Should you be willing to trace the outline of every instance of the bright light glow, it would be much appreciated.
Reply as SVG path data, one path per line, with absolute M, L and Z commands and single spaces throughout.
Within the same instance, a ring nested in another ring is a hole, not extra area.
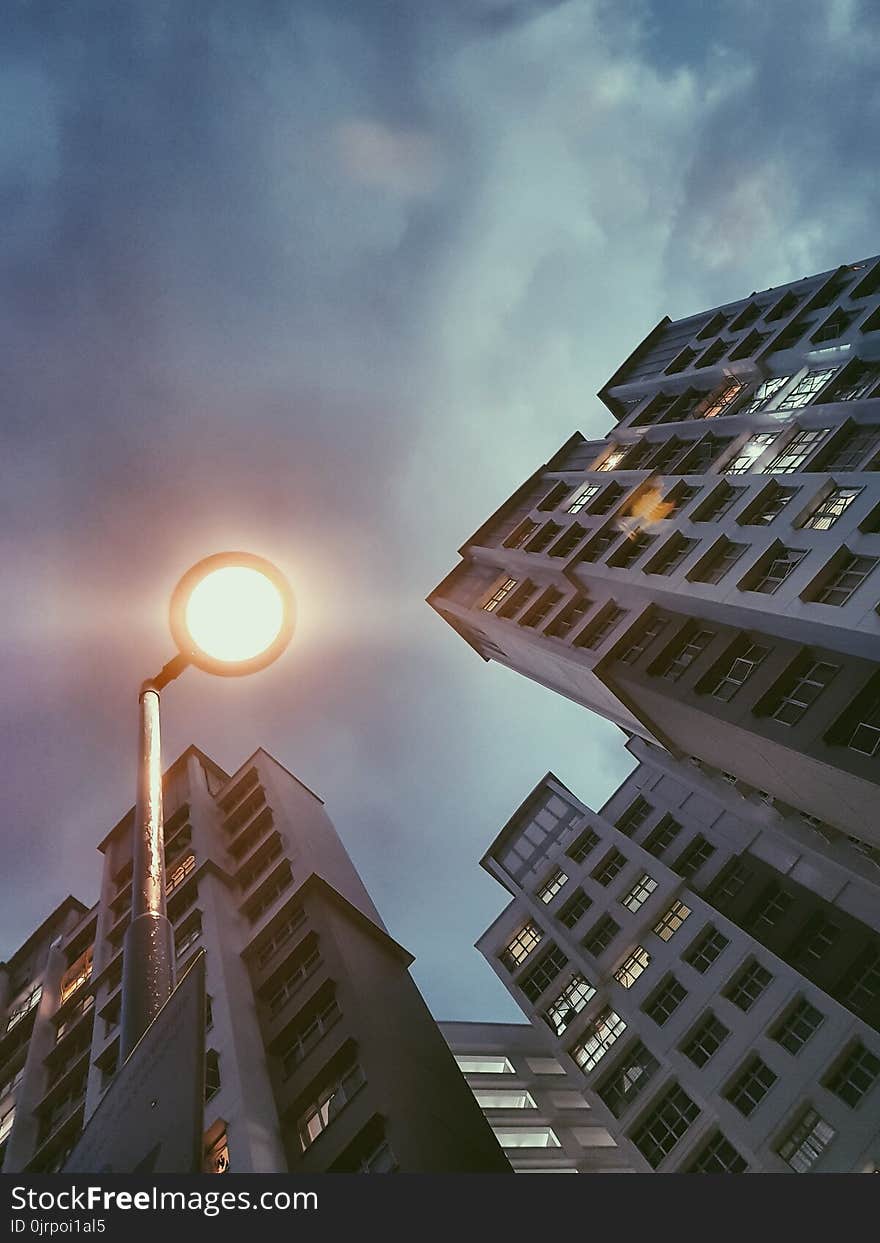
M 241 566 L 227 566 L 209 573 L 193 589 L 185 608 L 185 625 L 194 643 L 209 656 L 217 660 L 234 662 L 252 659 L 267 649 L 278 635 L 284 622 L 284 608 L 281 594 L 273 582 L 259 571 Z

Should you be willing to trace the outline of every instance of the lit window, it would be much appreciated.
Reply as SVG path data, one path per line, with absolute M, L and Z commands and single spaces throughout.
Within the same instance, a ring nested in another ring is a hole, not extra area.
M 575 490 L 569 499 L 566 506 L 567 512 L 574 514 L 579 513 L 601 490 L 601 485 L 595 484 L 583 484 Z
M 537 1109 L 536 1104 L 530 1093 L 525 1090 L 510 1089 L 497 1091 L 479 1090 L 474 1090 L 474 1096 L 482 1109 Z
M 167 880 L 166 891 L 169 895 L 180 886 L 183 882 L 194 870 L 196 862 L 194 853 L 190 853 L 176 865 Z
M 587 1029 L 581 1040 L 571 1048 L 570 1054 L 578 1066 L 586 1073 L 592 1070 L 626 1029 L 626 1023 L 618 1014 L 609 1007 L 604 1010 Z
M 650 964 L 651 958 L 650 953 L 641 946 L 637 947 L 614 972 L 614 977 L 621 986 L 627 989 L 631 987 Z
M 764 469 L 762 473 L 794 473 L 800 471 L 813 451 L 828 436 L 829 428 L 800 430 L 796 434 Z
M 510 578 L 508 578 L 502 584 L 482 606 L 483 611 L 492 612 L 498 607 L 515 588 L 518 580 Z
M 0 1112 L 0 1144 L 3 1143 L 11 1132 L 15 1117 L 15 1106 L 13 1103 Z
M 777 1148 L 778 1155 L 797 1173 L 808 1173 L 821 1157 L 836 1135 L 834 1128 L 824 1121 L 814 1109 L 808 1106 L 796 1123 Z
M 521 965 L 543 937 L 543 930 L 530 921 L 521 929 L 502 952 L 500 956 L 502 963 L 511 970 Z
M 506 1056 L 488 1056 L 456 1054 L 455 1060 L 460 1070 L 465 1074 L 486 1074 L 515 1073 L 513 1065 Z
M 759 384 L 751 398 L 740 408 L 739 413 L 743 414 L 752 413 L 765 408 L 770 402 L 773 397 L 789 380 L 791 376 L 777 376 L 768 379 Z
M 93 951 L 91 947 L 75 961 L 61 979 L 60 994 L 62 1003 L 90 979 L 92 971 Z
M 505 1149 L 516 1148 L 556 1148 L 561 1146 L 558 1138 L 552 1128 L 546 1127 L 531 1129 L 506 1129 L 492 1128 L 499 1144 Z
M 6 1024 L 6 1031 L 10 1030 L 18 1024 L 38 1003 L 42 994 L 42 984 L 35 984 L 25 997 L 12 1006 Z
M 647 874 L 642 874 L 632 887 L 620 900 L 621 904 L 633 913 L 637 912 L 657 887 L 657 881 Z
M 701 416 L 707 419 L 728 414 L 746 386 L 742 381 L 733 380 L 727 382 L 710 398 L 709 403 Z
M 560 869 L 556 869 L 553 873 L 537 892 L 537 896 L 544 904 L 549 904 L 565 885 L 568 881 L 567 875 Z
M 828 530 L 840 519 L 855 499 L 859 496 L 863 489 L 856 487 L 835 487 L 823 499 L 803 523 L 804 527 L 819 530 Z
M 653 932 L 663 941 L 669 941 L 678 930 L 691 913 L 691 909 L 677 899 L 653 928 Z
M 783 397 L 777 407 L 777 411 L 786 411 L 804 407 L 810 402 L 837 372 L 839 368 L 815 368 L 808 371 Z
M 617 469 L 626 453 L 626 447 L 614 449 L 606 458 L 595 467 L 596 470 L 605 472 Z
M 754 470 L 755 464 L 762 455 L 775 443 L 779 436 L 778 432 L 758 433 L 749 438 L 739 451 L 724 468 L 724 474 L 735 474 L 748 473 Z
M 300 1116 L 297 1127 L 301 1148 L 304 1153 L 332 1123 L 346 1105 L 365 1082 L 364 1072 L 356 1062 L 323 1090 L 315 1101 Z

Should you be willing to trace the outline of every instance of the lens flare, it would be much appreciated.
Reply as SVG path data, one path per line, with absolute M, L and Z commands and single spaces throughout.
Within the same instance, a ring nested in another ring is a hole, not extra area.
M 284 604 L 279 590 L 271 580 L 257 570 L 239 566 L 227 566 L 207 574 L 194 588 L 185 607 L 185 625 L 194 643 L 210 657 L 216 660 L 234 662 L 253 659 L 268 648 L 277 637 L 284 622 Z

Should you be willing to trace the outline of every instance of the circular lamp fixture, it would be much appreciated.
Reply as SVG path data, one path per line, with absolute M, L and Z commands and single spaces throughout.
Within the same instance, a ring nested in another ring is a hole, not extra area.
M 291 586 L 278 568 L 264 558 L 244 552 L 226 552 L 207 557 L 197 563 L 181 578 L 172 595 L 170 609 L 170 629 L 175 642 L 185 661 L 207 672 L 228 676 L 242 676 L 265 668 L 280 656 L 292 639 L 295 617 L 295 606 Z

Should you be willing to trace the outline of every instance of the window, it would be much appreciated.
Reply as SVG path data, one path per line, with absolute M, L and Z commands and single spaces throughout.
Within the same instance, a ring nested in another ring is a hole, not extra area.
M 798 659 L 773 690 L 767 702 L 766 711 L 772 718 L 787 726 L 796 725 L 840 670 L 840 667 L 825 661 L 816 661 L 808 654 Z
M 626 538 L 620 548 L 607 559 L 607 565 L 618 568 L 629 568 L 658 537 L 643 531 L 639 531 Z
M 556 1035 L 561 1036 L 577 1014 L 581 1012 L 597 991 L 583 975 L 575 974 L 559 995 L 550 1004 L 544 1014 L 545 1020 Z
M 780 452 L 764 469 L 764 473 L 795 473 L 802 469 L 807 459 L 814 450 L 828 435 L 829 428 L 799 430 Z
M 526 519 L 517 525 L 508 537 L 503 542 L 504 547 L 510 549 L 514 549 L 522 547 L 526 541 L 537 529 L 539 524 L 529 519 Z
M 839 927 L 822 915 L 818 915 L 809 921 L 803 933 L 798 952 L 798 956 L 802 959 L 811 959 L 816 962 L 820 962 L 825 955 L 833 946 L 841 931 Z
M 746 1117 L 750 1116 L 776 1081 L 778 1077 L 758 1056 L 754 1054 L 740 1071 L 724 1093 L 725 1098 Z
M 708 435 L 695 442 L 686 457 L 679 465 L 680 473 L 693 475 L 705 473 L 719 456 L 725 451 L 732 441 L 730 437 L 725 438 Z
M 593 830 L 588 828 L 581 833 L 572 845 L 565 853 L 577 863 L 581 864 L 599 843 L 600 838 Z
M 768 525 L 774 521 L 797 493 L 800 489 L 792 486 L 784 487 L 774 483 L 761 496 L 757 507 L 750 507 L 744 514 L 741 520 L 743 525 Z
M 171 872 L 167 880 L 166 891 L 169 895 L 178 888 L 195 869 L 196 862 L 194 853 L 190 853 L 178 863 Z
M 701 492 L 701 488 L 678 482 L 660 502 L 660 512 L 657 518 L 668 519 L 673 517 L 689 504 L 692 499 Z
M 731 342 L 718 338 L 705 350 L 695 364 L 695 368 L 703 368 L 712 365 L 720 360 L 724 356 L 731 344 Z
M 221 1085 L 219 1055 L 216 1050 L 208 1050 L 205 1059 L 205 1094 L 204 1099 L 206 1103 L 212 1099 L 220 1089 Z
M 856 1012 L 864 1013 L 875 1004 L 880 996 L 880 951 L 870 945 L 857 959 L 845 983 L 844 996 L 846 1004 Z
M 586 529 L 574 522 L 552 546 L 549 550 L 549 556 L 556 558 L 568 557 L 587 534 Z
M 174 932 L 175 952 L 177 959 L 181 959 L 187 952 L 200 938 L 202 934 L 202 927 L 201 912 L 196 911 Z
M 587 483 L 579 486 L 570 497 L 566 505 L 567 512 L 571 514 L 577 514 L 595 497 L 601 492 L 601 485 Z
M 5 1030 L 9 1031 L 17 1025 L 38 1003 L 42 994 L 42 984 L 32 985 L 26 996 L 13 1005 L 8 1016 Z
M 637 912 L 657 887 L 657 881 L 644 872 L 626 894 L 620 900 L 621 904 L 633 913 Z
M 591 650 L 598 648 L 605 639 L 627 615 L 628 611 L 620 608 L 612 604 L 592 623 L 585 628 L 574 640 L 575 646 Z
M 613 447 L 603 460 L 594 466 L 595 471 L 607 472 L 615 469 L 619 467 L 628 450 L 627 446 L 619 446 Z
M 663 941 L 669 941 L 678 930 L 691 913 L 691 909 L 679 900 L 675 900 L 653 928 L 653 932 Z
M 791 376 L 777 376 L 768 379 L 760 383 L 751 397 L 740 409 L 739 413 L 743 414 L 756 412 L 765 408 L 770 402 L 774 396 L 789 380 Z
M 697 1066 L 701 1068 L 706 1065 L 730 1033 L 713 1012 L 709 1011 L 703 1017 L 682 1046 L 682 1052 Z
M 764 560 L 755 577 L 751 578 L 745 589 L 753 592 L 773 595 L 807 555 L 807 550 L 790 549 L 780 545 Z
M 515 1073 L 514 1067 L 506 1056 L 473 1056 L 465 1054 L 455 1054 L 455 1061 L 463 1074 L 482 1074 Z
M 509 1089 L 501 1089 L 496 1091 L 484 1090 L 474 1090 L 474 1097 L 483 1109 L 536 1109 L 537 1105 L 529 1092 L 525 1090 Z
M 570 485 L 560 481 L 554 484 L 538 504 L 537 509 L 542 512 L 548 512 L 557 508 L 568 494 L 570 489 Z
M 613 1068 L 600 1082 L 597 1087 L 597 1094 L 615 1117 L 619 1118 L 641 1093 L 651 1080 L 659 1068 L 659 1062 L 640 1040 L 629 1048 L 623 1057 L 617 1061 Z
M 637 946 L 634 950 L 614 972 L 614 978 L 625 988 L 630 988 L 651 963 L 651 954 L 641 946 Z
M 693 520 L 697 522 L 705 522 L 716 521 L 727 514 L 732 507 L 740 500 L 745 489 L 741 487 L 733 487 L 726 483 L 722 483 L 694 513 Z
M 582 889 L 578 889 L 567 902 L 563 905 L 558 914 L 558 920 L 564 926 L 570 929 L 574 928 L 592 904 L 591 900 Z
M 847 722 L 856 719 L 856 725 L 850 731 L 847 723 L 848 736 L 845 744 L 849 749 L 868 756 L 874 756 L 880 749 L 880 691 L 875 690 L 868 696 L 862 695 L 857 699 L 854 716 L 852 712 L 846 714 Z
M 537 896 L 544 904 L 549 904 L 568 881 L 567 875 L 560 869 L 556 869 L 553 873 L 537 892 Z
M 293 1029 L 281 1054 L 281 1059 L 285 1075 L 289 1077 L 318 1044 L 341 1016 L 341 1012 L 335 997 L 331 996 L 325 1000 Z
M 0 1100 L 11 1094 L 18 1086 L 23 1079 L 24 1071 L 23 1063 L 16 1071 L 12 1072 L 6 1080 L 0 1084 Z
M 608 915 L 602 917 L 584 937 L 581 942 L 582 946 L 594 957 L 599 957 L 608 947 L 616 934 L 620 931 L 620 926 Z
M 711 397 L 707 406 L 701 416 L 707 419 L 722 416 L 729 413 L 746 386 L 742 381 L 732 380 L 724 383 Z
M 596 880 L 599 885 L 606 886 L 612 882 L 627 862 L 626 857 L 616 849 L 612 849 L 604 857 L 591 874 L 592 878 Z
M 779 432 L 765 432 L 751 436 L 724 468 L 724 474 L 742 474 L 754 471 L 757 460 L 778 440 Z
M 504 1130 L 492 1127 L 499 1144 L 505 1149 L 514 1148 L 556 1148 L 561 1146 L 558 1138 L 552 1128 L 548 1127 L 535 1128 L 527 1130 L 523 1129 L 516 1129 Z
M 524 627 L 535 628 L 542 624 L 562 598 L 562 592 L 552 587 L 545 590 L 538 599 L 526 612 L 518 624 Z
M 774 929 L 790 908 L 794 898 L 776 882 L 772 882 L 761 894 L 755 908 L 750 913 L 746 921 L 748 930 L 759 938 Z
M 715 899 L 718 904 L 732 902 L 739 894 L 751 876 L 750 870 L 742 863 L 735 862 L 719 881 L 715 889 Z M 732 774 L 721 774 L 725 778 L 732 778 Z M 735 784 L 736 779 L 734 778 L 728 783 Z
M 263 942 L 256 954 L 256 963 L 259 968 L 265 967 L 279 949 L 294 936 L 299 929 L 304 926 L 306 919 L 303 909 L 297 909 L 285 918 Z
M 857 1041 L 824 1082 L 824 1086 L 846 1104 L 853 1109 L 870 1090 L 880 1074 L 880 1059 L 867 1049 L 861 1042 Z
M 285 861 L 284 865 L 278 869 L 264 886 L 257 893 L 254 900 L 248 903 L 245 912 L 250 923 L 254 924 L 268 910 L 293 882 L 289 864 Z
M 530 921 L 516 934 L 500 955 L 500 960 L 508 969 L 512 971 L 522 964 L 543 937 L 543 930 L 534 923 Z
M 7 1106 L 4 1110 L 0 1110 L 0 1144 L 4 1144 L 3 1143 L 11 1132 L 15 1117 L 15 1106 L 14 1103 Z
M 802 408 L 811 402 L 815 396 L 837 372 L 839 368 L 814 368 L 807 371 L 783 397 L 777 407 L 778 412 Z
M 744 1012 L 748 1012 L 772 980 L 772 974 L 752 958 L 737 975 L 725 991 L 723 995 Z
M 715 698 L 728 703 L 750 678 L 770 652 L 771 648 L 758 644 L 748 643 L 744 646 L 738 643 L 739 652 L 726 659 L 720 674 L 714 676 L 709 693 Z
M 645 572 L 658 575 L 668 576 L 674 573 L 684 562 L 699 542 L 697 539 L 689 539 L 677 534 L 671 537 L 657 555 L 648 564 L 645 568 Z
M 803 524 L 804 527 L 819 530 L 828 530 L 834 525 L 864 489 L 856 487 L 834 487 L 815 508 Z
M 732 1174 L 745 1173 L 748 1167 L 745 1160 L 720 1131 L 716 1131 L 708 1142 L 701 1149 L 698 1155 L 687 1169 L 687 1173 L 722 1174 Z
M 315 938 L 311 937 L 291 958 L 287 966 L 285 978 L 272 991 L 267 998 L 268 1007 L 272 1018 L 280 1013 L 290 998 L 294 996 L 302 986 L 317 969 L 321 962 Z
M 507 619 L 511 618 L 521 609 L 536 590 L 536 584 L 527 578 L 513 589 L 506 593 L 506 597 L 497 606 L 497 615 L 502 618 Z
M 778 1155 L 797 1173 L 808 1173 L 821 1157 L 836 1135 L 834 1128 L 824 1121 L 812 1107 L 808 1106 L 777 1148 Z
M 654 992 L 643 1007 L 644 1012 L 660 1027 L 665 1023 L 687 996 L 687 990 L 670 974 Z
M 867 454 L 875 449 L 880 441 L 880 426 L 873 425 L 851 426 L 842 439 L 837 442 L 824 462 L 823 469 L 842 472 L 858 470 Z
M 533 553 L 541 553 L 545 551 L 562 530 L 562 526 L 551 521 L 547 521 L 528 543 L 526 550 Z
M 568 964 L 567 957 L 558 946 L 552 945 L 537 964 L 521 979 L 520 984 L 523 992 L 530 1001 L 536 1002 L 545 989 L 551 984 Z
M 661 857 L 665 851 L 675 839 L 681 830 L 682 825 L 670 815 L 666 813 L 647 838 L 643 844 L 643 848 L 654 857 Z
M 515 588 L 518 580 L 510 578 L 508 578 L 497 588 L 489 599 L 482 606 L 483 611 L 491 612 L 495 611 L 499 604 L 503 602 Z
M 636 633 L 636 637 L 629 641 L 623 649 L 617 654 L 617 658 L 621 663 L 634 664 L 639 660 L 651 644 L 664 632 L 670 621 L 670 617 L 658 612 L 650 614 L 648 620 L 640 626 Z
M 713 584 L 721 581 L 746 550 L 749 545 L 732 542 L 724 536 L 713 548 L 708 555 L 699 562 L 695 568 L 688 576 L 691 581 Z
M 705 650 L 716 636 L 714 632 L 704 629 L 687 632 L 685 636 L 678 640 L 671 653 L 665 660 L 658 671 L 665 680 L 677 681 L 683 675 Z
M 842 402 L 877 396 L 877 388 L 880 384 L 880 363 L 867 363 L 861 360 L 854 360 L 838 379 L 825 390 L 817 400 L 823 402 Z
M 702 836 L 698 834 L 682 853 L 672 866 L 673 870 L 686 879 L 690 879 L 711 857 L 715 852 L 715 847 Z
M 653 810 L 650 804 L 643 797 L 638 796 L 634 801 L 615 822 L 615 827 L 622 833 L 630 837 L 638 830 Z
M 314 1102 L 307 1107 L 298 1120 L 297 1127 L 301 1148 L 304 1153 L 330 1125 L 365 1082 L 364 1071 L 355 1063 L 338 1076 L 336 1080 L 323 1089 Z
M 626 1022 L 609 1006 L 590 1024 L 581 1040 L 571 1048 L 570 1053 L 576 1063 L 585 1074 L 591 1071 L 626 1029 Z
M 652 1168 L 656 1169 L 699 1116 L 699 1108 L 678 1084 L 673 1083 L 667 1089 L 632 1134 L 630 1138 Z
M 77 959 L 68 969 L 62 978 L 60 986 L 60 998 L 62 1003 L 90 979 L 92 971 L 93 950 L 90 948 Z
M 603 515 L 609 512 L 619 499 L 624 495 L 625 489 L 616 483 L 610 483 L 605 488 L 593 503 L 589 505 L 588 512 L 593 515 Z
M 571 632 L 584 618 L 592 606 L 592 601 L 586 595 L 578 595 L 573 598 L 560 612 L 547 628 L 544 633 L 549 636 L 559 638 L 566 638 Z
M 596 561 L 618 540 L 620 532 L 616 527 L 608 526 L 598 532 L 581 551 L 576 559 L 578 563 L 585 562 L 592 563 Z
M 803 998 L 799 998 L 787 1011 L 784 1017 L 771 1032 L 771 1038 L 793 1055 L 797 1055 L 823 1022 L 825 1016 Z
M 814 597 L 815 602 L 839 607 L 844 605 L 876 567 L 880 559 L 861 556 L 846 552 L 843 560 Z

